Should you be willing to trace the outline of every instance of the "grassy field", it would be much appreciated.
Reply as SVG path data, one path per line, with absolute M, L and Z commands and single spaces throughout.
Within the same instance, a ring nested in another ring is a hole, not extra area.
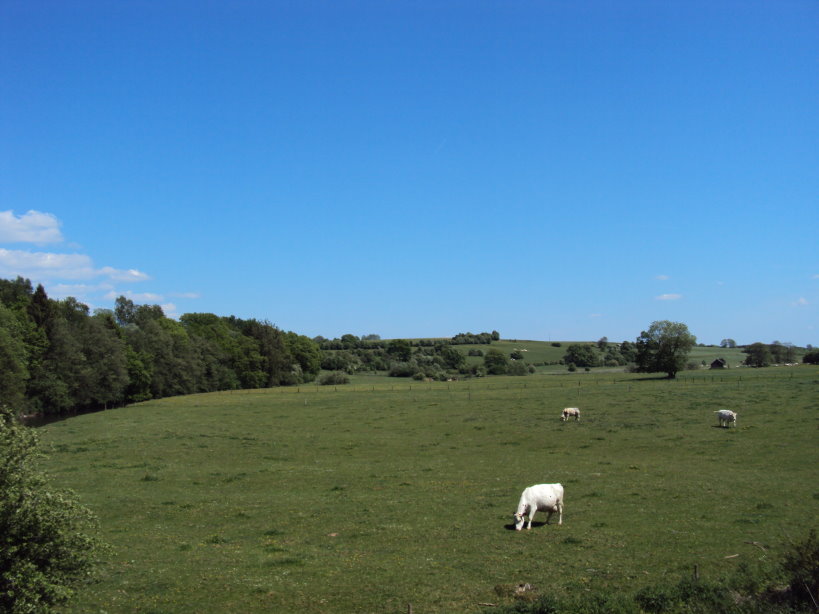
M 121 613 L 230 612 L 406 612 L 410 602 L 416 614 L 487 611 L 481 603 L 506 603 L 511 587 L 528 582 L 541 594 L 560 594 L 593 588 L 629 591 L 666 579 L 674 581 L 697 565 L 705 578 L 722 577 L 742 563 L 775 556 L 789 537 L 801 537 L 815 524 L 819 494 L 817 440 L 819 369 L 809 366 L 688 372 L 675 381 L 619 373 L 484 379 L 446 383 L 421 383 L 389 378 L 336 387 L 307 387 L 199 395 L 168 399 L 77 417 L 40 429 L 48 456 L 44 466 L 57 486 L 71 488 L 100 516 L 102 537 L 112 546 L 98 582 L 83 589 L 65 611 Z M 564 525 L 546 525 L 536 516 L 532 531 L 514 532 L 510 520 L 522 488 L 540 482 L 562 482 L 566 491 Z M 717 429 L 713 410 L 724 406 L 739 411 L 739 428 Z M 558 414 L 567 405 L 582 407 L 582 421 L 562 423 Z

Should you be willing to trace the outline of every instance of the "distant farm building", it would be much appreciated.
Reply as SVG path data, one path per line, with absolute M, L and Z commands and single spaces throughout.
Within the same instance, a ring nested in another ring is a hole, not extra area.
M 723 369 L 728 367 L 728 364 L 726 360 L 722 358 L 718 358 L 711 363 L 710 368 L 711 369 Z

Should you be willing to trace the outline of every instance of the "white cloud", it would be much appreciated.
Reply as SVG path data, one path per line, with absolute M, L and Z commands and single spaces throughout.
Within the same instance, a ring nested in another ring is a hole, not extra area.
M 593 313 L 588 315 L 590 316 L 588 317 L 594 318 L 598 318 L 602 317 L 602 314 L 598 313 Z
M 136 282 L 145 281 L 151 279 L 148 275 L 135 269 L 121 270 L 115 269 L 111 267 L 104 267 L 100 270 L 100 274 L 105 275 L 116 281 L 131 282 Z
M 92 261 L 88 256 L 79 254 L 60 254 L 40 252 L 32 252 L 20 250 L 9 250 L 0 248 L 0 276 L 13 277 L 19 276 L 31 278 L 64 279 L 76 280 L 93 278 L 95 274 Z
M 812 277 L 812 279 L 819 279 L 819 274 L 814 274 Z
M 806 306 L 810 303 L 804 297 L 800 297 L 800 298 L 791 304 L 794 306 L 798 306 L 796 307 L 802 306 Z
M 662 281 L 664 281 L 670 279 L 669 275 L 661 274 L 655 277 L 655 279 Z
M 98 284 L 68 284 L 62 283 L 49 285 L 48 294 L 50 298 L 61 299 L 71 296 L 80 300 L 85 300 L 92 295 L 101 292 L 108 291 L 114 287 L 109 284 L 104 283 Z
M 177 306 L 173 303 L 165 303 L 160 306 L 165 316 L 169 318 L 178 319 L 179 315 L 177 312 Z
M 656 297 L 655 296 L 655 300 L 670 301 L 678 300 L 682 298 L 682 294 L 676 294 L 670 293 L 672 294 L 663 294 Z
M 0 277 L 12 277 L 21 276 L 35 281 L 44 280 L 87 280 L 99 277 L 106 277 L 118 281 L 136 282 L 150 279 L 149 275 L 133 269 L 125 271 L 107 267 L 96 269 L 90 257 L 82 254 L 65 254 L 42 252 L 33 252 L 21 250 L 8 250 L 0 247 Z
M 15 243 L 19 242 L 41 244 L 62 242 L 63 238 L 59 228 L 60 222 L 54 215 L 31 210 L 19 217 L 15 216 L 12 209 L 5 211 L 0 211 L 0 242 Z

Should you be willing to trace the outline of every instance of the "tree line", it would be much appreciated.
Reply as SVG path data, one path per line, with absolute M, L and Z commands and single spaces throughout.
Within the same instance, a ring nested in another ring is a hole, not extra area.
M 62 300 L 50 299 L 41 284 L 35 290 L 29 280 L 19 277 L 15 280 L 0 280 L 0 400 L 24 413 L 58 415 L 77 411 L 109 407 L 156 398 L 212 391 L 292 385 L 313 381 L 321 369 L 321 352 L 317 343 L 305 336 L 283 331 L 267 321 L 218 316 L 208 313 L 183 314 L 178 321 L 166 317 L 159 305 L 138 305 L 123 296 L 117 297 L 114 310 L 98 309 L 92 314 L 87 306 L 70 297 Z

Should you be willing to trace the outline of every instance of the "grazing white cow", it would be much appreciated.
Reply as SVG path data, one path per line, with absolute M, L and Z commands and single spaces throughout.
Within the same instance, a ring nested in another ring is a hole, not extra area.
M 560 483 L 554 484 L 541 484 L 528 487 L 522 493 L 516 513 L 514 514 L 516 530 L 520 531 L 526 520 L 525 516 L 528 512 L 528 522 L 527 529 L 531 529 L 532 520 L 536 511 L 548 512 L 547 525 L 551 517 L 556 511 L 559 515 L 558 525 L 562 525 L 562 520 L 564 489 Z
M 726 409 L 722 409 L 714 411 L 717 415 L 720 427 L 724 426 L 729 428 L 732 422 L 737 427 L 737 413 Z
M 579 420 L 580 412 L 579 408 L 573 407 L 564 408 L 562 412 L 562 421 L 567 421 L 570 417 L 574 417 L 577 422 Z

